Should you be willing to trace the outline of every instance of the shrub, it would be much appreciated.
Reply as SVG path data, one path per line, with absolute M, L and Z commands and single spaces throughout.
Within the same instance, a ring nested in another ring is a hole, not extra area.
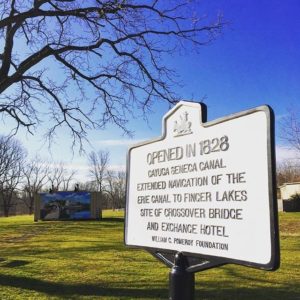
M 295 193 L 297 194 L 292 195 L 289 200 L 291 200 L 296 201 L 300 203 L 300 194 L 299 193 Z

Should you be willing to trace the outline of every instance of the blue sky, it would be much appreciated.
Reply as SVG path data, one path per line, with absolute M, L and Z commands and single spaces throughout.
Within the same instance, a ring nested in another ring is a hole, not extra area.
M 280 119 L 287 113 L 287 108 L 300 106 L 300 0 L 294 0 L 221 0 L 207 1 L 199 1 L 197 8 L 197 14 L 213 16 L 222 13 L 225 20 L 229 22 L 222 35 L 210 45 L 202 47 L 197 54 L 189 51 L 184 55 L 175 55 L 167 58 L 168 63 L 177 70 L 184 87 L 175 89 L 186 100 L 192 99 L 201 100 L 204 96 L 208 109 L 208 116 L 209 120 L 265 104 L 271 105 L 275 113 L 277 130 Z M 129 127 L 136 132 L 132 141 L 123 136 L 121 131 L 112 126 L 103 131 L 90 132 L 89 137 L 92 146 L 87 145 L 85 150 L 109 150 L 111 154 L 111 164 L 117 168 L 125 166 L 126 150 L 130 143 L 159 136 L 161 132 L 161 119 L 168 109 L 167 105 L 162 104 L 152 106 L 153 113 L 149 115 L 149 124 L 140 119 L 130 121 Z M 70 153 L 70 143 L 62 130 L 51 150 L 52 154 L 52 160 L 66 162 L 84 174 L 86 169 L 86 157 Z M 42 138 L 38 135 L 32 137 L 21 131 L 17 137 L 21 140 L 31 155 L 38 151 L 41 156 L 45 158 L 49 156 L 47 145 L 43 145 Z M 277 157 L 282 158 L 288 151 L 279 147 Z M 277 137 L 277 144 L 281 146 L 281 142 Z

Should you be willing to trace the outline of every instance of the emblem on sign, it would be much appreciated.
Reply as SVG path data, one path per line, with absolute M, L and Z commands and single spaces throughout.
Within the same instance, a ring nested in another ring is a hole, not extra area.
M 179 122 L 177 121 L 174 122 L 174 136 L 180 136 L 190 134 L 192 133 L 191 126 L 193 124 L 189 121 L 188 120 L 188 113 L 186 112 L 182 115 L 180 115 L 180 120 Z

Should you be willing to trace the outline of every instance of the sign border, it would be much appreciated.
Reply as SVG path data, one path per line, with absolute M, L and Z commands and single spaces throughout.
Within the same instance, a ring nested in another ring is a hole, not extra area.
M 125 245 L 131 248 L 141 248 L 147 250 L 151 253 L 177 253 L 174 250 L 132 245 L 126 243 L 128 217 L 129 189 L 130 179 L 130 154 L 133 149 L 160 141 L 165 139 L 167 131 L 167 119 L 173 114 L 182 106 L 189 106 L 197 108 L 201 110 L 201 125 L 205 128 L 229 121 L 258 112 L 265 112 L 267 119 L 267 147 L 268 169 L 269 200 L 270 218 L 271 251 L 271 257 L 269 263 L 263 264 L 223 257 L 196 253 L 182 252 L 186 256 L 196 257 L 206 259 L 211 261 L 216 260 L 225 264 L 229 263 L 242 265 L 265 270 L 273 271 L 279 268 L 280 264 L 280 254 L 278 220 L 277 194 L 276 187 L 276 167 L 275 144 L 275 120 L 274 113 L 271 107 L 267 105 L 264 105 L 233 114 L 207 122 L 207 106 L 203 103 L 180 101 L 170 110 L 165 114 L 162 120 L 162 134 L 160 137 L 149 140 L 133 145 L 128 149 L 126 167 L 126 203 L 125 214 L 124 237 L 124 241 Z

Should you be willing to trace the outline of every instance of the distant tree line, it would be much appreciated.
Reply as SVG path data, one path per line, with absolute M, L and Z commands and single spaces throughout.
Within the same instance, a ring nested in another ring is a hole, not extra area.
M 27 151 L 17 139 L 12 136 L 0 136 L 0 216 L 8 216 L 18 214 L 33 214 L 34 210 L 34 194 L 42 192 L 65 191 L 75 191 L 82 190 L 91 192 L 96 191 L 100 193 L 102 205 L 103 208 L 119 209 L 124 207 L 125 203 L 125 172 L 121 171 L 114 171 L 110 168 L 109 161 L 109 152 L 105 151 L 91 152 L 87 157 L 89 165 L 89 176 L 85 182 L 80 182 L 76 181 L 76 170 L 71 170 L 62 162 L 49 162 L 37 156 L 31 159 L 28 159 Z
M 280 127 L 279 134 L 280 138 L 289 149 L 294 151 L 294 159 L 284 159 L 281 163 L 277 165 L 277 185 L 280 186 L 285 183 L 300 182 L 300 111 L 299 107 L 291 107 L 287 109 L 287 113 L 280 119 Z
M 277 185 L 280 186 L 284 184 L 285 183 L 289 183 L 300 182 L 300 165 L 299 161 L 294 159 L 294 160 L 287 159 L 278 164 L 277 167 Z

